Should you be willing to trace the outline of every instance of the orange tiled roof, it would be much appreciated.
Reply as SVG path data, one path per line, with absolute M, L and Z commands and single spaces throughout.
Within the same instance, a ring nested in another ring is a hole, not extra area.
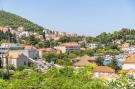
M 55 49 L 51 48 L 42 48 L 38 49 L 38 51 L 55 51 Z
M 91 61 L 96 61 L 97 60 L 93 57 L 87 56 L 89 55 L 85 55 L 80 58 L 78 59 L 80 60 L 73 65 L 78 66 L 85 66 L 91 64 L 90 60 Z M 92 63 L 93 63 L 94 62 L 92 62 Z
M 109 80 L 114 80 L 118 78 L 118 75 L 116 74 L 112 74 L 114 75 L 103 75 L 99 76 L 100 79 Z
M 19 51 L 9 51 L 9 59 L 17 59 L 21 54 Z
M 124 64 L 125 63 L 135 63 L 135 54 L 134 54 L 130 56 L 125 60 Z
M 110 72 L 108 73 L 114 73 L 116 71 L 110 67 L 106 66 L 97 66 L 94 70 L 94 72 L 108 72 L 106 73 Z
M 127 71 L 129 73 L 135 73 L 135 69 L 127 69 L 129 70 L 124 70 Z
M 59 46 L 80 46 L 78 43 L 74 42 L 71 42 L 67 43 L 63 43 Z
M 24 45 L 25 50 L 26 49 L 29 49 L 33 47 L 32 45 Z
M 45 51 L 47 49 L 45 48 L 39 48 L 38 51 Z

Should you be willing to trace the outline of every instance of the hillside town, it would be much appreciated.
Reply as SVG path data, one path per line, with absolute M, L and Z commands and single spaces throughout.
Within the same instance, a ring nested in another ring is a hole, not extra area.
M 93 77 L 98 78 L 103 78 L 109 80 L 114 80 L 116 79 L 120 76 L 118 75 L 119 71 L 125 71 L 129 76 L 133 76 L 134 79 L 135 77 L 135 46 L 130 43 L 122 42 L 122 39 L 113 41 L 118 45 L 120 52 L 118 53 L 109 52 L 105 53 L 100 52 L 92 53 L 92 50 L 96 50 L 101 51 L 105 49 L 105 45 L 99 45 L 103 48 L 98 48 L 99 44 L 94 42 L 88 43 L 86 42 L 86 38 L 80 41 L 64 42 L 58 42 L 58 44 L 54 46 L 48 47 L 36 47 L 35 45 L 29 44 L 27 44 L 24 39 L 24 41 L 18 41 L 21 39 L 27 37 L 32 36 L 43 41 L 48 41 L 52 40 L 56 41 L 62 38 L 67 37 L 77 37 L 80 35 L 74 34 L 69 34 L 57 32 L 51 32 L 43 31 L 43 36 L 36 32 L 31 32 L 27 31 L 22 27 L 18 27 L 17 29 L 13 29 L 9 27 L 5 26 L 7 27 L 0 27 L 0 31 L 4 33 L 9 32 L 16 35 L 14 39 L 18 40 L 17 43 L 11 43 L 9 39 L 9 41 L 2 42 L 0 48 L 0 66 L 3 67 L 9 66 L 13 66 L 16 68 L 20 66 L 30 66 L 36 63 L 38 71 L 39 70 L 44 71 L 49 68 L 54 67 L 58 68 L 62 68 L 65 66 L 62 62 L 62 60 L 67 60 L 69 61 L 69 65 L 72 65 L 75 69 L 79 69 L 86 66 L 90 65 L 94 65 L 96 66 L 93 71 Z M 67 55 L 68 57 L 64 59 L 65 58 L 58 59 L 53 55 L 57 55 L 62 56 Z M 82 51 L 86 51 L 86 52 L 82 54 L 78 54 L 82 52 Z M 8 38 L 12 40 L 12 36 Z M 82 46 L 83 42 L 86 46 Z
M 135 34 L 134 15 L 135 17 L 134 8 L 135 1 L 133 0 L 72 0 L 0 0 L 0 89 L 135 89 Z

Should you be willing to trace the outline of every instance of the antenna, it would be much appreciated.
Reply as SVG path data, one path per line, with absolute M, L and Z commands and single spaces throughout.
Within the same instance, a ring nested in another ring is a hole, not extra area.
M 10 45 L 9 47 L 10 41 L 10 36 L 8 34 L 8 48 L 6 58 L 6 79 L 9 79 L 10 78 L 9 73 L 9 55 Z

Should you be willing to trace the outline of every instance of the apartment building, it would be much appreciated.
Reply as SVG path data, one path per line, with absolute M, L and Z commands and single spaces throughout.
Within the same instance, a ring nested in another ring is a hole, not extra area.
M 81 46 L 77 43 L 73 42 L 68 42 L 70 43 L 63 43 L 61 44 L 57 47 L 54 48 L 60 49 L 62 53 L 66 53 L 75 52 L 80 52 L 80 50 Z

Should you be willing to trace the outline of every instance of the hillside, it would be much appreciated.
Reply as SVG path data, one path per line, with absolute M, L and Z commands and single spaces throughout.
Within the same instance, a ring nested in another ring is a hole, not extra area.
M 22 17 L 16 15 L 9 12 L 4 11 L 0 11 L 0 26 L 9 26 L 13 28 L 16 28 L 21 26 L 25 28 L 25 29 L 29 31 L 34 31 L 32 30 L 39 32 L 43 30 L 44 28 L 26 19 Z

